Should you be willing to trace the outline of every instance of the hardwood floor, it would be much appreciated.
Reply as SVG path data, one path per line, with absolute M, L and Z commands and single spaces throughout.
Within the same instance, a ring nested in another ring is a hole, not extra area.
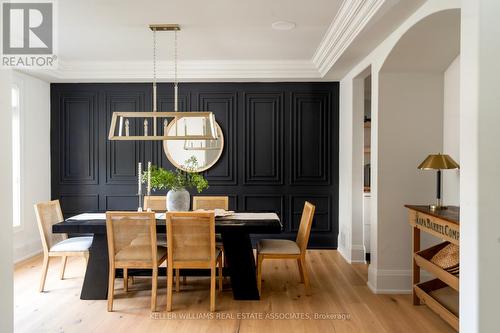
M 454 332 L 454 330 L 426 307 L 411 305 L 411 295 L 375 295 L 366 286 L 367 266 L 362 264 L 348 265 L 335 250 L 309 250 L 307 256 L 312 296 L 305 296 L 303 284 L 299 284 L 299 274 L 296 262 L 280 260 L 266 260 L 263 264 L 262 301 L 234 301 L 229 287 L 216 295 L 216 313 L 210 314 L 209 309 L 209 278 L 188 278 L 187 285 L 181 285 L 181 292 L 173 295 L 173 313 L 161 312 L 153 314 L 161 319 L 152 319 L 150 308 L 151 279 L 137 278 L 127 294 L 123 292 L 121 279 L 117 279 L 114 308 L 114 312 L 106 312 L 106 301 L 81 301 L 79 297 L 84 271 L 84 259 L 69 257 L 64 280 L 59 280 L 59 266 L 55 263 L 49 266 L 45 292 L 39 293 L 37 288 L 41 272 L 42 256 L 37 256 L 16 266 L 15 273 L 15 332 L 24 332 L 232 332 L 371 332 Z M 166 308 L 166 278 L 159 278 L 158 309 Z M 315 314 L 347 316 L 347 319 L 299 320 L 300 316 L 314 318 Z M 295 316 L 290 320 L 281 319 L 286 316 Z M 258 316 L 269 317 L 259 320 Z

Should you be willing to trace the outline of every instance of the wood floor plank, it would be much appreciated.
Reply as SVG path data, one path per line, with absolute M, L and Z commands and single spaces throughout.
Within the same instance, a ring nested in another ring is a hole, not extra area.
M 228 283 L 223 292 L 216 293 L 216 313 L 209 313 L 209 277 L 189 278 L 187 285 L 181 285 L 181 291 L 173 295 L 173 313 L 164 312 L 166 305 L 166 278 L 159 277 L 157 310 L 164 310 L 152 315 L 159 318 L 153 319 L 150 312 L 151 279 L 146 277 L 136 278 L 126 294 L 121 279 L 117 279 L 114 312 L 106 312 L 106 301 L 84 301 L 79 299 L 85 269 L 84 261 L 79 258 L 68 258 L 64 281 L 59 279 L 60 261 L 51 262 L 47 276 L 45 293 L 38 293 L 38 283 L 41 271 L 42 257 L 38 256 L 25 261 L 15 267 L 15 332 L 22 332 L 181 332 L 192 333 L 198 332 L 247 333 L 280 332 L 292 333 L 313 332 L 389 332 L 453 332 L 455 331 L 425 306 L 412 306 L 410 295 L 375 295 L 367 287 L 367 265 L 359 264 L 349 265 L 335 250 L 310 250 L 307 255 L 309 276 L 311 283 L 311 296 L 306 296 L 304 286 L 300 281 L 298 268 L 295 260 L 265 260 L 263 264 L 262 300 L 258 301 L 234 301 Z M 344 314 L 344 320 L 324 319 L 328 316 Z M 317 316 L 323 319 L 313 320 Z

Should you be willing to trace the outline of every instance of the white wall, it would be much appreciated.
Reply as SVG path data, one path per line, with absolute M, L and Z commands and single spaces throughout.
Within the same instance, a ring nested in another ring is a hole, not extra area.
M 339 138 L 340 142 L 339 147 L 339 223 L 338 250 L 347 261 L 351 262 L 351 250 L 352 244 L 351 239 L 352 217 L 352 200 L 353 202 L 352 192 L 353 188 L 352 183 L 352 163 L 353 149 L 352 145 L 353 137 L 353 120 L 352 111 L 353 107 L 352 102 L 353 100 L 352 95 L 353 86 L 352 81 L 340 81 L 339 103 L 339 107 L 341 111 L 339 115 Z
M 460 78 L 460 57 L 458 56 L 450 65 L 444 73 L 444 99 L 443 144 L 443 153 L 451 156 L 456 162 L 460 164 Z M 460 170 L 445 170 L 443 173 L 443 201 L 445 205 L 459 205 L 460 177 Z
M 461 219 L 460 234 L 460 328 L 461 332 L 498 332 L 499 314 L 498 300 L 500 299 L 500 229 L 499 212 L 500 164 L 499 133 L 498 126 L 500 122 L 500 95 L 498 89 L 498 79 L 500 75 L 500 44 L 498 40 L 500 33 L 500 26 L 498 18 L 500 11 L 500 2 L 492 0 L 463 0 L 461 34 L 461 59 L 460 70 L 461 76 L 460 125 L 460 153 L 461 163 L 460 196 Z
M 21 227 L 14 232 L 14 261 L 17 262 L 42 251 L 40 238 L 33 207 L 37 202 L 50 200 L 50 84 L 44 81 L 22 73 L 14 72 L 13 81 L 20 87 L 21 101 L 21 196 Z
M 436 171 L 418 171 L 417 167 L 429 153 L 441 152 L 443 141 L 442 131 L 443 125 L 443 74 L 395 73 L 382 73 L 379 78 L 378 147 L 377 163 L 378 199 L 378 236 L 371 241 L 377 245 L 378 273 L 386 278 L 379 279 L 377 286 L 371 286 L 380 292 L 389 291 L 408 292 L 412 287 L 411 275 L 412 249 L 411 229 L 407 222 L 408 213 L 405 204 L 427 204 L 435 201 Z
M 364 137 L 360 136 L 354 136 L 352 144 L 354 150 L 358 153 L 351 155 L 351 168 L 352 176 L 351 180 L 352 192 L 352 196 L 356 198 L 352 202 L 351 233 L 351 237 L 350 262 L 365 262 L 365 257 L 363 239 L 363 201 L 364 151 Z M 363 127 L 364 115 L 364 93 L 365 77 L 370 74 L 368 70 L 356 78 L 353 83 L 353 93 L 352 100 L 354 113 L 352 119 L 352 132 L 356 131 L 359 127 Z
M 12 154 L 11 149 L 12 145 L 11 130 L 12 125 L 11 112 L 11 71 L 0 69 L 0 110 L 2 114 L 2 120 L 0 123 L 0 139 L 2 150 L 2 160 L 0 164 L 0 188 L 2 189 L 0 196 L 0 274 L 0 332 L 13 332 L 13 292 L 12 247 L 12 197 L 11 193 L 12 185 Z
M 364 262 L 363 227 L 362 203 L 363 195 L 363 156 L 364 140 L 363 136 L 354 135 L 358 128 L 363 128 L 364 105 L 364 77 L 370 73 L 366 71 L 366 75 L 362 75 L 352 80 L 352 83 L 344 85 L 342 81 L 340 84 L 340 110 L 350 108 L 351 113 L 340 112 L 339 137 L 345 141 L 339 145 L 339 189 L 339 207 L 343 207 L 339 214 L 339 225 L 338 250 L 349 263 L 356 262 Z M 357 154 L 352 154 L 354 150 Z

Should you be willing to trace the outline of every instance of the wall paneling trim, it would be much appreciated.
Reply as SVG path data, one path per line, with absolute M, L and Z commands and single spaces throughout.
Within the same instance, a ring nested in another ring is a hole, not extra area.
M 283 225 L 283 233 L 272 237 L 294 239 L 297 232 L 304 201 L 309 201 L 317 206 L 309 246 L 313 248 L 336 248 L 338 228 L 338 192 L 339 86 L 337 82 L 315 83 L 180 83 L 180 111 L 213 111 L 225 137 L 224 151 L 218 162 L 206 173 L 210 186 L 202 195 L 229 195 L 230 209 L 242 211 L 274 211 L 280 215 Z M 111 142 L 107 138 L 112 111 L 142 111 L 151 109 L 152 88 L 150 83 L 53 83 L 51 87 L 51 149 L 52 197 L 61 201 L 66 216 L 86 211 L 101 212 L 108 210 L 132 210 L 137 208 L 136 185 L 137 163 L 150 161 L 165 168 L 173 168 L 164 154 L 161 142 Z M 170 111 L 173 107 L 172 84 L 162 82 L 159 86 L 158 106 L 160 111 Z M 131 134 L 140 129 L 141 123 L 131 121 Z

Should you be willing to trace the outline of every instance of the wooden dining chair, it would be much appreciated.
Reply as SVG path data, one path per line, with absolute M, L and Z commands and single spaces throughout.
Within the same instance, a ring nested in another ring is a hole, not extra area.
M 160 196 L 144 196 L 144 209 L 146 212 L 149 207 L 153 212 L 162 213 L 166 212 L 167 208 L 166 207 L 166 198 L 165 194 Z M 158 233 L 157 236 L 157 244 L 166 247 L 166 234 L 162 233 Z
M 144 196 L 144 210 L 147 210 L 149 207 L 152 211 L 159 212 L 164 212 L 167 210 L 166 203 L 166 197 L 165 195 L 155 196 L 146 196 L 148 195 Z
M 215 245 L 215 217 L 213 212 L 169 212 L 167 215 L 167 241 L 168 249 L 167 272 L 167 311 L 171 311 L 172 307 L 173 277 L 174 269 L 210 269 L 211 273 L 210 278 L 210 311 L 215 311 L 216 268 L 218 264 L 218 273 L 219 289 L 222 289 L 222 262 L 221 251 Z M 177 288 L 179 291 L 179 279 L 176 279 Z
M 66 234 L 56 234 L 52 233 L 52 225 L 57 223 L 65 221 L 60 206 L 59 200 L 53 200 L 53 201 L 38 203 L 34 205 L 35 213 L 43 247 L 43 256 L 42 273 L 39 288 L 39 292 L 43 292 L 50 258 L 55 257 L 61 257 L 61 264 L 60 279 L 63 279 L 67 260 L 67 257 L 83 257 L 88 263 L 89 249 L 92 244 L 93 237 L 78 237 L 68 238 Z
M 199 210 L 201 209 L 206 210 L 223 209 L 227 211 L 229 208 L 229 196 L 193 196 L 193 201 L 192 206 L 193 211 Z M 227 266 L 224 254 L 224 250 L 222 242 L 222 238 L 220 234 L 216 234 L 216 246 L 221 249 L 223 257 L 223 266 Z
M 264 259 L 295 259 L 297 262 L 301 280 L 304 284 L 306 289 L 306 293 L 309 293 L 309 279 L 307 273 L 307 269 L 305 257 L 312 223 L 315 210 L 315 206 L 306 201 L 304 207 L 297 236 L 296 241 L 277 239 L 266 239 L 260 240 L 257 244 L 257 279 L 259 294 L 261 293 L 262 267 L 262 263 Z
M 106 221 L 109 261 L 108 311 L 112 311 L 114 294 L 115 270 L 119 268 L 123 269 L 124 292 L 128 292 L 128 269 L 134 268 L 139 269 L 143 268 L 152 269 L 152 282 L 151 311 L 155 311 L 156 307 L 157 293 L 158 267 L 167 259 L 167 251 L 165 247 L 158 246 L 156 240 L 156 221 L 154 212 L 106 212 Z M 145 234 L 150 236 L 138 243 L 134 243 L 138 235 L 143 235 Z
M 208 210 L 221 209 L 228 210 L 229 200 L 228 196 L 193 196 L 193 203 L 192 207 L 193 211 L 200 210 L 198 209 Z

